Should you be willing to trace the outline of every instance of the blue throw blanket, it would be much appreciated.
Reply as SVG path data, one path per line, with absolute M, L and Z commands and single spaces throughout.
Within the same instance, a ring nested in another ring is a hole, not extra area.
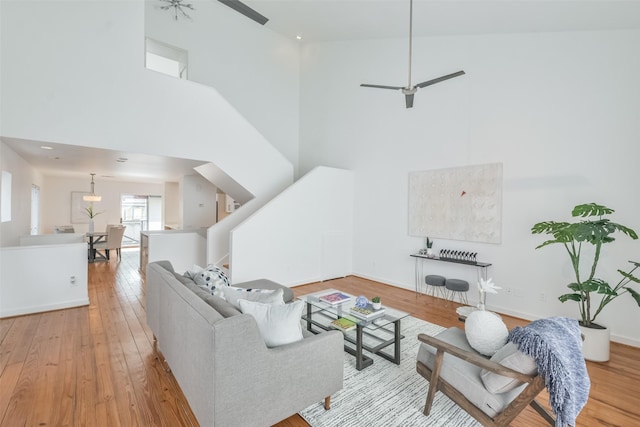
M 579 413 L 588 400 L 590 381 L 583 356 L 581 334 L 577 320 L 561 317 L 553 317 L 534 321 L 526 326 L 512 329 L 508 339 L 516 344 L 521 351 L 534 359 L 540 373 L 545 379 L 546 386 L 549 392 L 551 408 L 556 415 L 556 427 L 575 426 L 575 421 Z

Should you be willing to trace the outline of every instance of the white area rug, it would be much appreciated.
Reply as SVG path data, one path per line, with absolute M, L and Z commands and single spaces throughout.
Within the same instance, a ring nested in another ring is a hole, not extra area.
M 411 317 L 402 320 L 402 333 L 405 337 L 401 342 L 401 364 L 397 365 L 373 354 L 374 364 L 360 371 L 355 370 L 355 358 L 345 351 L 344 368 L 344 388 L 331 397 L 331 409 L 326 411 L 321 403 L 312 405 L 299 413 L 312 427 L 371 427 L 410 426 L 475 427 L 481 425 L 440 392 L 436 395 L 430 415 L 426 418 L 423 413 L 428 387 L 428 382 L 416 372 L 416 358 L 419 345 L 417 334 L 435 335 L 445 328 Z

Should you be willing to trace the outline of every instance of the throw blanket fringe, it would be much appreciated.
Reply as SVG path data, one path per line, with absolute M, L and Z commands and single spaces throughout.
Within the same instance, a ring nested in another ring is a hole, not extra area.
M 523 327 L 517 327 L 511 330 L 508 340 L 515 343 L 521 351 L 534 359 L 539 371 L 545 379 L 545 383 L 550 395 L 550 404 L 553 411 L 556 415 L 556 427 L 575 426 L 575 421 L 579 413 L 588 400 L 590 381 L 583 356 L 581 334 L 577 320 L 561 317 L 553 317 L 534 321 Z

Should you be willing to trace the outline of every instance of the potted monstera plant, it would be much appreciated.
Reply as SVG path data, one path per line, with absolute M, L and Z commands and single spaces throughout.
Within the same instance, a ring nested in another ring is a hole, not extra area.
M 611 221 L 607 216 L 613 213 L 613 209 L 593 203 L 574 206 L 571 216 L 581 218 L 575 222 L 566 222 L 546 221 L 535 224 L 531 230 L 533 234 L 546 234 L 553 237 L 536 247 L 536 249 L 555 244 L 561 244 L 565 249 L 570 259 L 575 280 L 567 285 L 571 292 L 561 295 L 558 299 L 563 302 L 574 301 L 578 303 L 580 317 L 579 321 L 585 338 L 583 350 L 586 359 L 596 361 L 605 361 L 609 359 L 609 349 L 610 333 L 609 329 L 595 322 L 597 317 L 607 305 L 620 295 L 629 294 L 640 307 L 640 293 L 630 286 L 640 282 L 633 272 L 640 267 L 640 263 L 633 261 L 629 271 L 618 270 L 623 277 L 613 286 L 603 279 L 596 276 L 598 263 L 603 245 L 613 242 L 615 233 L 621 233 L 633 239 L 638 239 L 636 232 L 628 227 Z M 583 244 L 594 246 L 592 251 L 583 250 Z

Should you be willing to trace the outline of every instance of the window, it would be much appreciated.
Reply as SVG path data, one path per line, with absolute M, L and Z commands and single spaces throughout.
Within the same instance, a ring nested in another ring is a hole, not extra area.
M 154 40 L 146 37 L 146 49 L 145 64 L 146 68 L 166 74 L 175 77 L 183 79 L 187 79 L 187 51 Z

